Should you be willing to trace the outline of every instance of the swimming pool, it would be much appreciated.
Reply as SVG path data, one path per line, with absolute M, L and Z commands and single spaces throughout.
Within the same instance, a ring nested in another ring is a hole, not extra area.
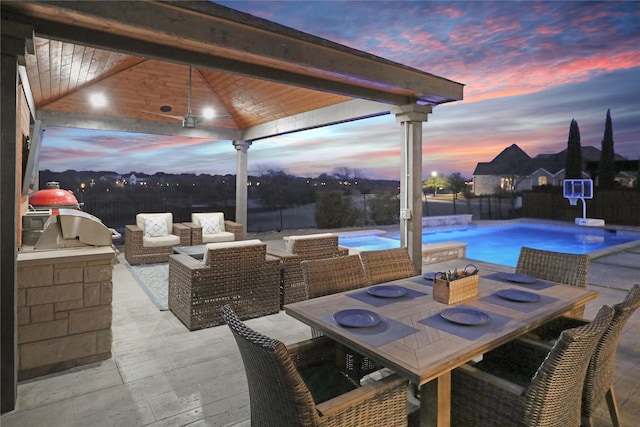
M 521 247 L 526 246 L 539 249 L 570 253 L 588 253 L 640 239 L 640 233 L 611 231 L 599 229 L 593 229 L 526 223 L 489 226 L 472 226 L 449 230 L 423 231 L 422 238 L 422 244 L 455 241 L 468 243 L 466 254 L 467 258 L 515 267 Z M 339 239 L 340 245 L 361 250 L 374 250 L 394 248 L 400 246 L 399 233 L 389 233 L 382 235 L 371 234 L 353 235 L 341 235 Z

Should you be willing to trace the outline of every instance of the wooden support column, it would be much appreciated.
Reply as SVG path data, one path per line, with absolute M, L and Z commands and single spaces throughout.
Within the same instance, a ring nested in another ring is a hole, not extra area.
M 247 230 L 247 216 L 248 194 L 247 182 L 248 178 L 247 166 L 248 164 L 248 150 L 251 145 L 251 141 L 233 141 L 233 144 L 237 151 L 236 180 L 236 213 L 235 222 L 239 223 L 243 225 L 243 231 L 246 236 Z
M 21 170 L 18 163 L 18 147 L 21 148 L 19 120 L 20 116 L 19 105 L 20 82 L 19 67 L 25 65 L 25 55 L 34 53 L 34 33 L 32 27 L 5 20 L 3 15 L 2 27 L 0 97 L 2 103 L 0 117 L 0 302 L 0 412 L 4 413 L 14 409 L 17 397 L 17 259 L 19 200 L 21 192 Z
M 396 121 L 402 123 L 401 157 L 400 196 L 400 226 L 401 246 L 407 247 L 415 268 L 418 272 L 422 271 L 422 122 L 427 121 L 427 116 L 431 111 L 431 106 L 408 105 L 399 107 L 396 113 Z

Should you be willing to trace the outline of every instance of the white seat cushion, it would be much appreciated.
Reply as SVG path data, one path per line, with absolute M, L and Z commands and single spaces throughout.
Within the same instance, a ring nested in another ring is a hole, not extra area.
M 212 243 L 208 243 L 204 254 L 203 263 L 207 264 L 210 250 L 229 248 L 243 247 L 263 245 L 265 244 L 259 239 L 252 239 L 250 240 L 232 241 L 226 242 Z
M 224 232 L 220 232 L 211 234 L 206 234 L 205 235 L 203 231 L 202 240 L 203 243 L 208 243 L 229 242 L 235 240 L 235 235 L 230 232 L 222 231 Z
M 172 223 L 172 213 L 141 213 L 136 215 L 136 225 L 142 230 L 145 237 L 161 237 L 169 235 L 172 231 L 173 224 Z
M 309 239 L 326 238 L 335 235 L 331 233 L 319 233 L 317 234 L 303 235 L 287 236 L 283 237 L 284 242 L 285 240 L 285 245 L 288 252 L 293 252 L 294 247 L 297 240 L 305 239 Z
M 202 227 L 202 231 L 203 235 L 208 234 L 214 234 L 226 231 L 224 221 L 224 214 L 220 212 L 213 213 L 192 213 L 192 222 Z
M 180 245 L 180 237 L 172 234 L 169 234 L 164 236 L 153 237 L 143 236 L 143 247 L 154 247 L 173 246 Z

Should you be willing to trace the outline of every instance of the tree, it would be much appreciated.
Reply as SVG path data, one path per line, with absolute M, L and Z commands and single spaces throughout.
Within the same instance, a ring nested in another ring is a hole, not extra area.
M 572 119 L 570 126 L 566 156 L 565 171 L 565 179 L 582 179 L 582 164 L 581 145 L 579 128 L 576 120 Z
M 616 170 L 615 172 L 614 148 L 613 133 L 610 112 L 608 108 L 606 118 L 604 136 L 601 145 L 601 154 L 599 163 L 598 180 L 598 187 L 602 189 L 610 189 L 614 187 Z
M 465 189 L 466 185 L 466 180 L 462 176 L 460 172 L 453 172 L 447 177 L 448 185 L 451 190 L 453 194 L 453 209 L 455 215 L 456 213 L 456 205 L 457 195 Z
M 429 189 L 429 188 L 433 189 L 434 196 L 437 195 L 437 191 L 445 188 L 448 184 L 447 178 L 445 176 L 434 171 L 429 176 L 425 181 L 423 185 L 423 190 Z

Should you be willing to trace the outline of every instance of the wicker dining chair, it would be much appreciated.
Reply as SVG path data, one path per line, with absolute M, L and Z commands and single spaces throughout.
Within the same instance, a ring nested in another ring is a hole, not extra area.
M 350 255 L 339 257 L 313 260 L 309 260 L 301 262 L 303 277 L 307 294 L 307 298 L 315 298 L 327 295 L 360 288 L 370 284 L 364 272 L 362 264 L 358 255 Z
M 371 251 L 363 251 L 359 253 L 363 267 L 370 283 L 375 284 L 401 279 L 418 275 L 406 247 L 399 248 Z
M 307 426 L 407 426 L 407 381 L 394 374 L 360 387 L 339 371 L 334 364 L 336 347 L 335 342 L 325 337 L 307 340 L 287 347 L 280 341 L 265 336 L 251 329 L 238 319 L 230 306 L 226 305 L 221 309 L 223 318 L 231 330 L 240 351 L 247 378 L 250 402 L 251 425 L 260 427 Z
M 588 427 L 592 425 L 592 418 L 598 406 L 605 400 L 609 411 L 613 427 L 620 426 L 619 415 L 613 387 L 613 375 L 619 338 L 626 323 L 631 316 L 640 306 L 640 284 L 635 284 L 628 293 L 623 301 L 613 306 L 615 313 L 608 327 L 602 336 L 592 356 L 587 370 L 582 399 L 582 427 Z M 559 317 L 533 331 L 533 335 L 544 343 L 556 340 L 563 330 L 578 327 L 588 323 L 588 320 L 569 317 Z M 540 345 L 534 340 L 532 344 L 531 337 L 523 340 L 527 344 Z
M 297 302 L 306 299 L 307 294 L 302 273 L 301 262 L 308 260 L 331 258 L 349 255 L 349 249 L 339 246 L 339 238 L 337 234 L 327 233 L 320 233 L 311 235 L 289 236 L 283 237 L 285 248 L 281 249 L 272 247 L 268 248 L 268 254 L 279 258 L 282 262 L 281 295 L 281 305 Z
M 523 346 L 514 341 L 508 343 L 484 355 L 482 361 L 474 365 L 466 364 L 452 372 L 452 426 L 550 426 L 579 427 L 581 420 L 581 403 L 582 389 L 590 357 L 612 318 L 615 309 L 604 305 L 593 321 L 581 327 L 564 330 L 548 354 L 545 347 Z
M 518 274 L 524 274 L 537 278 L 584 288 L 588 285 L 589 256 L 585 254 L 574 254 L 543 250 L 526 247 L 522 247 L 519 256 L 515 272 Z M 570 311 L 568 314 L 580 318 L 584 316 L 584 307 L 579 307 Z
M 303 261 L 301 266 L 308 299 L 361 288 L 369 284 L 364 272 L 359 255 L 349 255 L 349 256 Z M 345 368 L 349 376 L 358 382 L 364 375 L 382 368 L 373 361 L 349 349 L 344 349 L 346 359 Z M 319 337 L 323 335 L 321 331 L 311 328 L 312 337 Z

